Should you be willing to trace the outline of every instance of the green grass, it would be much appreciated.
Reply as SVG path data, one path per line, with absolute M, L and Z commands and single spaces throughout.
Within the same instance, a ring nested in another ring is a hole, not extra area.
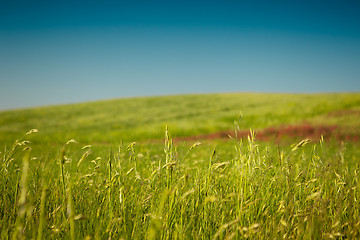
M 74 139 L 85 144 L 103 143 L 118 144 L 121 140 L 127 142 L 151 139 L 161 139 L 164 126 L 168 125 L 174 136 L 187 136 L 198 134 L 210 133 L 234 128 L 234 121 L 242 112 L 243 118 L 239 125 L 241 129 L 260 129 L 266 127 L 308 121 L 315 121 L 321 124 L 328 124 L 329 118 L 326 114 L 339 110 L 360 108 L 360 94 L 266 94 L 246 93 L 240 94 L 234 93 L 232 94 L 215 94 L 134 98 L 87 103 L 36 108 L 20 110 L 0 112 L 0 144 L 4 145 L 12 142 L 28 130 L 34 128 L 39 129 L 41 137 L 34 139 L 34 144 L 47 145 L 61 144 L 68 139 Z M 332 117 L 331 124 L 351 125 L 351 129 L 359 129 L 360 124 L 357 118 L 343 119 Z
M 218 239 L 241 238 L 274 239 L 278 238 L 309 239 L 338 237 L 354 239 L 360 237 L 359 205 L 359 150 L 353 145 L 346 144 L 335 146 L 322 142 L 311 143 L 300 147 L 279 147 L 265 143 L 258 143 L 252 139 L 246 141 L 208 142 L 191 148 L 186 144 L 175 146 L 169 137 L 164 144 L 118 146 L 99 156 L 89 152 L 89 148 L 72 142 L 65 144 L 56 159 L 41 159 L 29 154 L 30 150 L 22 150 L 23 146 L 19 146 L 12 151 L 2 153 L 1 177 L 1 239 L 12 237 L 54 239 L 110 239 Z
M 311 95 L 263 94 L 216 94 L 128 99 L 1 112 L 0 183 L 0 239 L 232 239 L 355 239 L 360 237 L 359 146 L 357 142 L 335 142 L 320 141 L 278 145 L 270 142 L 257 142 L 255 137 L 242 140 L 233 139 L 196 142 L 173 142 L 172 137 L 208 133 L 222 130 L 235 129 L 234 122 L 241 110 L 243 117 L 238 124 L 241 129 L 260 129 L 264 127 L 298 123 L 306 121 L 316 124 L 336 124 L 356 133 L 359 122 L 356 114 L 360 104 L 360 94 L 317 94 Z M 352 113 L 352 117 L 346 118 L 344 112 Z M 39 132 L 29 130 L 36 128 Z

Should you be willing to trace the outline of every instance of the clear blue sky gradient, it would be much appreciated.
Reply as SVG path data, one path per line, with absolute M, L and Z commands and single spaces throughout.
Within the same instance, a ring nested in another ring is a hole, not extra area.
M 6 109 L 97 100 L 121 97 L 216 92 L 329 92 L 360 91 L 360 1 L 354 1 L 205 1 L 25 1 L 14 1 L 0 4 L 0 109 Z

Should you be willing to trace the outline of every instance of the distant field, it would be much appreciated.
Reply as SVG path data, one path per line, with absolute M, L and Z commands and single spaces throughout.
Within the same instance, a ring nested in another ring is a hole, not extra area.
M 359 148 L 360 122 L 360 94 L 278 94 L 235 93 L 229 94 L 189 95 L 122 99 L 60 106 L 55 106 L 0 112 L 0 218 L 0 239 L 7 239 L 360 239 L 360 233 L 360 152 Z
M 105 143 L 111 143 L 118 144 L 121 140 L 126 142 L 162 138 L 165 125 L 169 126 L 174 137 L 207 134 L 235 129 L 234 120 L 242 130 L 266 128 L 307 122 L 314 125 L 337 125 L 344 131 L 356 134 L 360 133 L 360 94 L 284 94 L 230 93 L 228 94 L 188 95 L 121 99 L 59 106 L 53 106 L 20 110 L 0 112 L 0 145 L 9 144 L 30 129 L 35 128 L 40 131 L 37 137 L 33 139 L 33 143 L 48 144 L 61 144 L 68 140 L 73 138 L 80 142 L 88 144 Z M 243 117 L 238 121 L 239 114 Z

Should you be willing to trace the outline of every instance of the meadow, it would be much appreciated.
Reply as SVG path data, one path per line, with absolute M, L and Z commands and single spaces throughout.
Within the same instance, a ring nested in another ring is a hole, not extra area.
M 0 112 L 0 239 L 281 239 L 355 239 L 360 237 L 359 143 L 356 137 L 360 135 L 360 93 L 308 94 L 281 94 L 234 93 L 226 94 L 188 95 L 119 99 L 87 103 L 14 110 Z M 319 126 L 336 126 L 336 130 L 328 136 L 310 139 L 291 136 L 280 140 L 257 141 L 257 136 L 264 128 L 304 124 Z M 210 134 L 223 131 L 232 131 L 233 135 L 220 139 L 199 138 L 195 140 L 189 137 Z M 237 136 L 241 131 L 252 129 L 249 136 Z M 352 136 L 340 138 L 335 136 Z

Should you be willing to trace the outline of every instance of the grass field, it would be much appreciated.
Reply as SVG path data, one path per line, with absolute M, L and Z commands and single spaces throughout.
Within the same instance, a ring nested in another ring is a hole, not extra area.
M 237 239 L 355 239 L 360 237 L 359 142 L 333 138 L 302 139 L 293 136 L 282 141 L 257 141 L 256 134 L 269 127 L 292 126 L 305 123 L 316 126 L 336 126 L 336 132 L 355 137 L 360 135 L 360 94 L 276 94 L 235 93 L 219 94 L 152 97 L 113 100 L 98 102 L 7 111 L 0 112 L 0 229 L 1 239 Z M 224 131 L 238 131 L 255 129 L 250 136 L 242 138 L 212 139 L 203 138 L 191 140 L 190 136 L 201 136 Z

